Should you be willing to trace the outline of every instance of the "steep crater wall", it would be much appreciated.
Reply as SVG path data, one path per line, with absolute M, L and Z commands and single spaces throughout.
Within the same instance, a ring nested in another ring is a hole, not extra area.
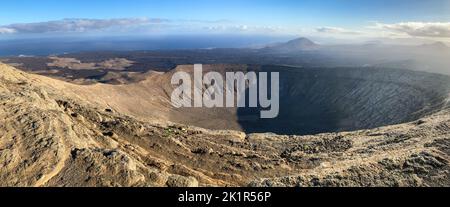
M 448 106 L 448 99 L 450 91 L 450 77 L 443 75 L 395 69 L 367 68 L 321 68 L 309 69 L 272 66 L 264 66 L 260 70 L 269 72 L 276 71 L 280 72 L 280 115 L 274 119 L 259 119 L 259 109 L 241 108 L 237 110 L 238 121 L 243 130 L 250 133 L 257 132 L 272 132 L 280 134 L 313 134 L 327 132 L 347 131 L 370 128 L 407 122 L 416 120 Z
M 240 130 L 250 133 L 262 133 L 271 132 L 279 134 L 299 135 L 359 130 L 413 121 L 447 107 L 450 93 L 450 76 L 401 69 L 371 68 L 299 68 L 279 66 L 205 65 L 204 72 L 213 71 L 225 72 L 234 71 L 280 72 L 280 112 L 278 117 L 273 119 L 260 119 L 260 108 L 193 108 L 171 109 L 168 118 L 172 121 L 212 129 L 225 129 Z M 191 71 L 194 69 L 186 66 L 185 71 Z M 167 95 L 172 91 L 167 90 Z

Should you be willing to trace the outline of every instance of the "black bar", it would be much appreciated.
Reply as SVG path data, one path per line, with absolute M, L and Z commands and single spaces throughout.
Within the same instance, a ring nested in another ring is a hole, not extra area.
M 429 206 L 436 204 L 444 205 L 448 200 L 449 192 L 448 188 L 0 188 L 0 196 L 4 201 L 9 199 L 13 200 L 18 206 L 23 202 L 28 202 L 33 201 L 33 204 L 52 205 L 52 200 L 57 199 L 65 203 L 63 204 L 82 206 L 95 204 L 101 206 L 162 206 L 155 204 L 165 204 L 163 206 L 197 207 L 210 206 L 227 206 L 240 207 L 253 206 L 257 207 L 286 206 L 333 206 L 337 205 L 372 206 L 377 206 L 415 204 L 421 204 Z M 186 194 L 193 195 L 200 200 L 192 201 L 180 201 Z M 204 194 L 212 195 L 210 201 L 202 200 Z M 229 199 L 232 193 L 234 199 Z M 224 198 L 228 195 L 228 199 Z

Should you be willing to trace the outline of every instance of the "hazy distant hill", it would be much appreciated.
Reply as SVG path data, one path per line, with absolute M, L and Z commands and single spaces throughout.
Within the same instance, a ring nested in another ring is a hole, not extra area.
M 445 43 L 441 42 L 434 42 L 436 43 L 429 44 L 425 44 L 418 46 L 419 49 L 435 51 L 444 51 L 449 52 L 450 50 L 450 49 Z
M 299 38 L 283 43 L 276 44 L 272 46 L 268 46 L 262 50 L 268 51 L 285 52 L 291 52 L 307 50 L 312 50 L 317 49 L 321 46 L 306 38 L 301 37 L 303 38 Z

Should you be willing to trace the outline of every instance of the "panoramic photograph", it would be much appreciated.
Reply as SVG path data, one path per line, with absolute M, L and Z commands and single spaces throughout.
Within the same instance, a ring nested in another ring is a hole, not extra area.
M 2 1 L 0 18 L 0 187 L 168 187 L 190 189 L 194 187 L 249 187 L 257 192 L 239 194 L 237 201 L 265 201 L 273 196 L 272 187 L 294 188 L 325 187 L 450 187 L 450 0 L 325 0 L 321 1 L 305 0 L 226 0 L 159 1 L 83 0 Z M 192 194 L 184 189 L 177 202 L 201 201 L 207 204 L 218 198 L 208 194 Z

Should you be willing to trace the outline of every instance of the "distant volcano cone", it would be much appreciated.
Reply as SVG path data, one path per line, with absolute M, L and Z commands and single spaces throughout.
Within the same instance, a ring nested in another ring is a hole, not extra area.
M 280 52 L 291 52 L 295 51 L 312 50 L 319 48 L 321 46 L 306 38 L 299 38 L 283 43 L 272 46 L 265 48 L 266 50 L 270 50 Z

